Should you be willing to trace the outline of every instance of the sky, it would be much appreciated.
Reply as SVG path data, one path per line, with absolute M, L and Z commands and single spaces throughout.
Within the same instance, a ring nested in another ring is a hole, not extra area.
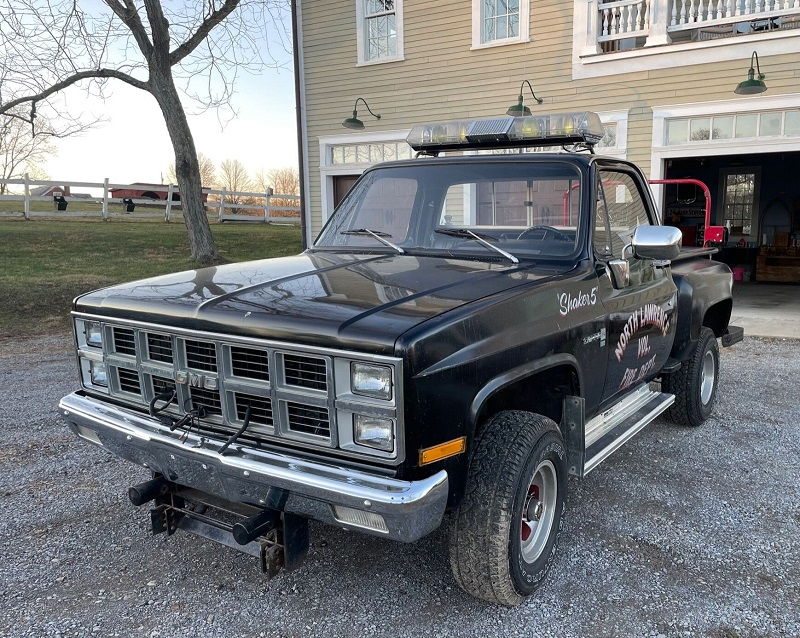
M 80 136 L 56 140 L 57 154 L 47 161 L 46 172 L 51 180 L 102 182 L 105 177 L 113 183 L 146 182 L 160 183 L 167 168 L 174 160 L 172 148 L 161 114 L 151 94 L 112 79 L 108 85 L 106 101 L 86 97 L 84 90 L 73 88 L 64 92 L 61 102 L 70 112 L 101 117 L 105 120 Z M 190 103 L 185 104 L 197 150 L 211 158 L 217 166 L 227 158 L 242 160 L 252 176 L 258 171 L 297 165 L 297 147 L 293 74 L 290 68 L 284 70 L 266 69 L 258 75 L 241 74 L 232 103 L 236 114 L 232 120 L 220 123 L 216 111 L 199 113 L 200 109 Z

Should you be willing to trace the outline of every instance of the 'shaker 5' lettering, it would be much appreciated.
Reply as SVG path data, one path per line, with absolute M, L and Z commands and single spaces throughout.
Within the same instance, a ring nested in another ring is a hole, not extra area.
M 597 287 L 593 287 L 590 292 L 579 292 L 574 296 L 568 292 L 563 292 L 558 295 L 559 307 L 559 311 L 562 316 L 566 316 L 571 312 L 579 308 L 589 306 L 595 306 L 597 299 Z

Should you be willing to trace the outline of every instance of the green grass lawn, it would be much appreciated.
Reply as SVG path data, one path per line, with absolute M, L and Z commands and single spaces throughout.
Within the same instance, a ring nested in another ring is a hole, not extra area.
M 182 223 L 74 221 L 36 221 L 0 221 L 0 337 L 49 333 L 67 328 L 71 300 L 81 293 L 112 284 L 191 268 L 185 228 Z M 240 261 L 297 254 L 301 249 L 299 228 L 256 224 L 213 224 L 212 229 L 220 252 L 227 261 Z

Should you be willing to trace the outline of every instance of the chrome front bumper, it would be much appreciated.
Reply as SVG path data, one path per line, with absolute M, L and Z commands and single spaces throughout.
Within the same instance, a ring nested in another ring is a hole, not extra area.
M 283 454 L 246 448 L 221 455 L 216 451 L 222 443 L 179 431 L 173 432 L 147 415 L 74 392 L 59 402 L 60 411 L 70 427 L 80 438 L 103 447 L 118 456 L 164 475 L 170 481 L 217 495 L 230 501 L 258 505 L 267 502 L 270 488 L 284 489 L 288 494 L 284 510 L 334 525 L 407 542 L 417 540 L 440 526 L 448 498 L 448 477 L 444 469 L 421 481 L 406 481 L 302 459 Z M 383 517 L 386 530 L 364 527 L 337 519 L 335 506 L 351 508 Z

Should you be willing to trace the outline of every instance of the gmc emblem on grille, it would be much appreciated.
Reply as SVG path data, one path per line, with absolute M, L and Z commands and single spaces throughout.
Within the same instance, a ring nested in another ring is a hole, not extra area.
M 206 376 L 201 374 L 182 371 L 177 371 L 175 374 L 175 380 L 176 384 L 187 385 L 190 387 L 199 388 L 204 388 L 210 390 L 214 390 L 218 389 L 218 382 L 216 378 Z

